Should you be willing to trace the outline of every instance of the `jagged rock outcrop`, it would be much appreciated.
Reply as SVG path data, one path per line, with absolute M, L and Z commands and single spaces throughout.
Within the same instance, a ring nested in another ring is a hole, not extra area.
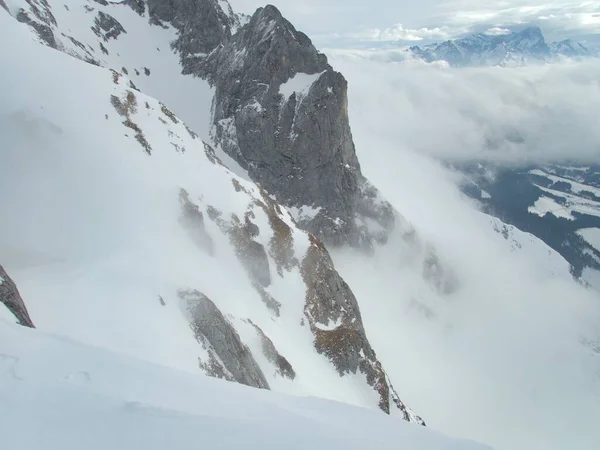
M 400 412 L 406 420 L 422 423 L 399 399 L 366 336 L 356 299 L 335 268 L 320 238 L 334 244 L 348 243 L 368 249 L 374 240 L 383 241 L 398 221 L 392 208 L 362 175 L 353 144 L 347 114 L 347 84 L 342 75 L 334 71 L 305 35 L 295 30 L 273 6 L 262 8 L 235 34 L 239 21 L 223 0 L 129 0 L 119 4 L 100 0 L 84 7 L 87 33 L 70 48 L 98 49 L 118 62 L 115 68 L 142 68 L 141 64 L 117 59 L 115 39 L 126 45 L 133 36 L 118 36 L 128 30 L 109 19 L 114 8 L 130 7 L 137 13 L 148 14 L 156 32 L 171 40 L 172 32 L 155 29 L 168 22 L 180 32 L 172 47 L 180 53 L 184 71 L 208 78 L 218 92 L 214 100 L 215 139 L 260 183 L 260 187 L 231 177 L 233 187 L 217 184 L 223 195 L 205 195 L 210 188 L 188 186 L 191 192 L 203 194 L 193 198 L 184 190 L 180 191 L 180 221 L 198 247 L 210 253 L 213 245 L 227 244 L 206 234 L 206 215 L 228 237 L 251 280 L 247 290 L 256 289 L 271 317 L 261 314 L 257 320 L 271 319 L 277 326 L 308 326 L 314 339 L 302 343 L 310 353 L 313 347 L 333 364 L 341 377 L 360 374 L 362 389 L 377 391 L 379 408 L 388 413 Z M 248 341 L 257 356 L 262 352 L 270 363 L 261 368 L 232 325 L 247 315 L 229 321 L 212 301 L 199 291 L 187 290 L 179 293 L 195 336 L 205 349 L 199 365 L 210 375 L 260 388 L 270 388 L 263 372 L 274 366 L 278 374 L 291 380 L 302 373 L 318 379 L 321 374 L 308 373 L 304 362 L 282 356 L 266 333 L 256 328 L 261 340 Z M 121 74 L 113 72 L 114 90 L 109 99 L 128 138 L 136 139 L 146 152 L 145 159 L 154 162 L 168 144 L 149 133 L 141 114 L 154 117 L 153 110 L 162 112 L 153 126 L 177 126 L 179 134 L 165 130 L 180 157 L 187 153 L 180 138 L 184 124 L 164 106 L 141 101 L 129 79 L 129 89 L 119 89 Z M 61 38 L 69 28 L 54 27 L 60 50 L 66 51 L 68 41 Z M 205 144 L 206 157 L 216 165 L 221 164 L 214 150 Z M 319 237 L 300 232 L 282 204 L 289 206 L 296 223 Z M 173 303 L 157 296 L 160 307 L 169 308 Z M 259 309 L 261 305 L 255 295 L 246 297 Z M 241 197 L 235 203 L 224 199 L 228 195 Z M 99 36 L 88 33 L 96 25 Z M 273 338 L 281 332 L 274 327 Z M 329 370 L 326 377 L 337 378 Z M 266 321 L 259 324 L 269 331 Z M 187 128 L 193 140 L 197 136 Z
M 137 13 L 141 16 L 145 15 L 146 8 L 146 4 L 145 0 L 124 0 L 124 4 L 130 7 Z
M 16 18 L 19 22 L 25 23 L 34 29 L 42 42 L 53 48 L 58 48 L 57 42 L 54 35 L 53 30 L 57 23 L 50 6 L 46 0 L 28 0 L 29 12 L 22 8 L 21 7 L 17 13 Z
M 160 25 L 166 22 L 178 29 L 179 33 L 177 39 L 172 43 L 172 47 L 179 52 L 184 72 L 216 47 L 231 37 L 232 31 L 240 27 L 240 18 L 235 15 L 227 2 L 223 0 L 198 0 L 194 1 L 184 0 L 148 0 L 148 9 L 150 17 L 152 23 Z M 226 11 L 223 10 L 220 4 L 226 5 Z
M 257 196 L 233 178 L 233 185 L 236 192 L 250 196 L 250 201 L 243 221 L 235 215 L 228 217 L 209 204 L 206 209 L 208 217 L 217 224 L 224 234 L 229 235 L 238 257 L 246 269 L 251 279 L 256 279 L 247 265 L 249 241 L 273 233 L 269 241 L 267 262 L 276 267 L 279 276 L 283 276 L 287 272 L 299 270 L 306 287 L 303 324 L 308 324 L 314 337 L 314 345 L 317 351 L 329 359 L 336 368 L 340 376 L 359 373 L 365 374 L 367 384 L 379 394 L 378 406 L 385 412 L 389 414 L 399 411 L 405 420 L 422 424 L 422 419 L 405 406 L 393 388 L 382 366 L 370 344 L 364 328 L 358 303 L 350 288 L 336 270 L 328 252 L 319 238 L 311 234 L 301 234 L 304 239 L 308 238 L 310 245 L 305 255 L 296 253 L 292 229 L 284 220 L 284 211 L 260 188 Z M 279 354 L 262 330 L 257 329 L 263 345 L 263 352 L 282 376 L 291 377 L 293 372 L 286 359 Z M 259 283 L 253 283 L 265 305 L 279 316 L 280 305 Z M 261 222 L 268 219 L 271 230 L 260 230 L 252 221 L 262 215 Z
M 297 375 L 288 360 L 279 353 L 271 339 L 266 335 L 262 329 L 250 320 L 248 321 L 255 329 L 261 340 L 261 344 L 263 353 L 270 363 L 274 365 L 276 369 L 276 373 L 293 381 Z
M 379 404 L 380 409 L 389 414 L 394 406 L 400 410 L 405 420 L 425 425 L 423 420 L 403 404 L 390 382 L 367 338 L 356 298 L 348 285 L 337 272 L 325 247 L 317 238 L 311 235 L 311 244 L 301 266 L 301 273 L 307 288 L 304 312 L 315 338 L 315 347 L 318 352 L 328 357 L 341 375 L 360 372 L 365 375 L 369 384 L 378 392 L 380 397 Z
M 184 189 L 180 189 L 179 201 L 182 209 L 182 213 L 179 219 L 179 223 L 185 228 L 195 245 L 200 249 L 212 256 L 213 255 L 214 247 L 212 239 L 205 229 L 203 213 L 199 209 L 199 207 L 190 200 L 188 192 Z
M 266 250 L 263 245 L 253 239 L 260 233 L 259 227 L 252 222 L 253 214 L 251 211 L 245 214 L 244 223 L 235 217 L 229 229 L 230 240 L 236 251 L 238 257 L 246 269 L 251 279 L 256 283 L 263 287 L 268 287 L 271 283 L 270 265 Z
M 35 327 L 30 317 L 24 302 L 14 282 L 8 275 L 2 266 L 0 264 L 0 302 L 4 304 L 12 313 L 21 325 L 33 328 Z
M 0 7 L 1 7 L 7 11 L 8 13 L 9 11 L 9 10 L 4 0 L 0 0 Z
M 461 38 L 428 45 L 422 47 L 414 46 L 408 49 L 408 54 L 415 58 L 428 62 L 443 61 L 454 67 L 475 66 L 499 66 L 510 67 L 526 65 L 532 63 L 552 62 L 564 57 L 577 58 L 594 56 L 598 53 L 571 39 L 550 43 L 546 41 L 540 27 L 528 27 L 520 31 L 499 35 L 490 35 L 483 33 L 472 34 Z
M 198 341 L 204 346 L 209 355 L 209 361 L 202 362 L 201 366 L 209 375 L 258 388 L 270 389 L 263 373 L 248 347 L 244 344 L 234 327 L 224 316 L 214 303 L 210 299 L 200 292 L 195 290 L 182 290 L 177 294 L 185 303 L 185 307 L 190 315 L 190 324 Z
M 347 81 L 330 66 L 325 55 L 317 51 L 307 36 L 295 28 L 271 5 L 258 9 L 247 24 L 207 56 L 183 69 L 207 79 L 215 86 L 215 97 L 213 101 L 214 140 L 247 171 L 249 175 L 281 203 L 293 207 L 311 206 L 315 214 L 296 218 L 300 225 L 332 244 L 345 244 L 370 248 L 373 238 L 383 239 L 394 223 L 394 214 L 391 206 L 379 198 L 377 191 L 362 176 L 354 146 L 348 118 Z M 367 218 L 375 221 L 377 230 Z
M 123 33 L 127 33 L 123 26 L 112 16 L 101 11 L 99 11 L 97 16 L 94 21 L 94 25 L 91 30 L 99 37 L 100 37 L 106 42 L 110 39 L 117 39 L 119 35 Z

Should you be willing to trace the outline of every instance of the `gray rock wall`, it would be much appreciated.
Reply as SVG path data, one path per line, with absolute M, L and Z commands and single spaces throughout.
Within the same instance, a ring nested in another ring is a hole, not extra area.
M 0 300 L 13 314 L 21 325 L 32 328 L 36 328 L 35 327 L 30 317 L 25 304 L 13 280 L 9 276 L 0 264 Z
M 203 344 L 209 353 L 210 359 L 203 368 L 208 369 L 209 375 L 227 379 L 256 388 L 270 389 L 263 373 L 248 347 L 243 343 L 234 327 L 223 315 L 214 303 L 201 292 L 193 290 L 179 291 L 179 296 L 184 302 L 191 319 L 191 326 L 198 341 Z
M 333 245 L 346 244 L 367 248 L 371 247 L 373 238 L 380 239 L 365 225 L 367 217 L 379 222 L 382 228 L 389 231 L 394 226 L 394 215 L 390 205 L 382 201 L 375 202 L 364 187 L 368 183 L 362 175 L 351 134 L 348 116 L 347 82 L 341 74 L 333 70 L 324 54 L 318 52 L 306 35 L 298 31 L 271 5 L 257 10 L 248 23 L 203 60 L 184 69 L 209 80 L 216 88 L 213 103 L 213 139 L 231 156 L 267 191 L 285 205 L 298 207 L 308 205 L 321 210 L 316 216 L 299 221 L 299 225 Z M 298 75 L 315 75 L 315 80 L 307 91 L 293 93 L 288 97 L 280 92 L 281 85 Z M 370 191 L 377 190 L 369 185 Z

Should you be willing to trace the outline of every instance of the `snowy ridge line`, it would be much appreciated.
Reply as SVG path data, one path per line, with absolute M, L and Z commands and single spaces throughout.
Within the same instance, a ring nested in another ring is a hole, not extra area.
M 187 450 L 198 447 L 199 436 L 203 446 L 232 450 L 248 445 L 268 450 L 279 449 L 283 441 L 290 450 L 326 447 L 335 450 L 363 450 L 374 445 L 383 450 L 396 449 L 399 443 L 415 450 L 484 450 L 488 447 L 443 436 L 439 433 L 390 418 L 374 411 L 325 400 L 288 396 L 259 390 L 162 367 L 37 331 L 32 331 L 0 321 L 0 420 L 5 428 L 13 432 L 3 434 L 2 441 L 6 449 L 33 450 L 49 447 L 65 450 L 80 450 L 83 441 L 87 450 L 124 450 L 133 448 Z
M 113 60 L 104 68 L 36 43 L 37 29 L 0 14 L 0 38 L 17 45 L 0 47 L 0 55 L 6 63 L 6 86 L 22 86 L 20 90 L 6 90 L 0 110 L 0 129 L 9 149 L 0 170 L 0 188 L 12 190 L 2 206 L 16 213 L 0 223 L 2 258 L 23 293 L 38 328 L 166 366 L 290 394 L 316 396 L 380 410 L 423 425 L 423 420 L 401 402 L 368 340 L 356 300 L 348 284 L 340 277 L 320 239 L 298 228 L 290 215 L 262 188 L 225 168 L 216 150 L 198 137 L 195 125 L 169 108 L 183 104 L 188 110 L 210 112 L 210 90 L 202 79 L 181 75 L 178 56 L 168 51 L 175 30 L 168 26 L 148 25 L 147 19 L 125 5 L 83 4 L 67 0 L 67 7 L 43 3 L 46 13 L 56 16 L 51 28 L 56 36 L 71 29 L 82 46 Z M 317 330 L 314 321 L 343 320 L 344 327 L 334 330 Z M 60 67 L 38 81 L 34 74 L 51 67 Z M 42 22 L 33 6 L 26 2 L 21 5 Z M 145 93 L 163 94 L 164 103 Z M 201 93 L 199 100 L 182 88 Z M 41 257 L 56 263 L 40 265 Z M 174 75 L 165 86 L 159 80 Z

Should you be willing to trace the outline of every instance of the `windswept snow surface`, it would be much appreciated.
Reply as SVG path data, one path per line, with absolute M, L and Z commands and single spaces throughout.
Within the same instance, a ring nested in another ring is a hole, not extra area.
M 281 85 L 279 89 L 280 93 L 284 96 L 286 100 L 294 93 L 301 97 L 304 97 L 314 82 L 317 81 L 324 72 L 313 74 L 297 73 L 291 78 Z
M 197 132 L 203 140 L 208 138 L 210 123 L 210 109 L 213 93 L 207 82 L 199 78 L 182 74 L 178 55 L 169 45 L 177 38 L 177 30 L 168 24 L 163 26 L 149 26 L 148 15 L 140 16 L 131 8 L 118 2 L 67 0 L 56 1 L 50 0 L 51 10 L 57 21 L 57 27 L 54 33 L 60 49 L 82 59 L 93 59 L 103 66 L 128 75 L 136 86 L 145 93 L 162 101 Z M 100 12 L 107 14 L 117 20 L 125 31 L 114 38 L 103 40 L 93 33 L 94 20 Z M 10 4 L 14 5 L 15 12 L 20 6 L 28 11 L 29 6 L 25 0 L 11 0 Z M 18 39 L 12 38 L 13 44 L 19 46 Z
M 398 449 L 423 450 L 483 450 L 487 447 L 446 437 L 438 433 L 371 410 L 313 398 L 290 397 L 158 366 L 33 330 L 26 329 L 0 320 L 0 422 L 2 426 L 2 448 L 8 450 L 107 450 L 166 450 L 189 450 L 201 448 L 227 450 L 246 448 L 269 450 L 289 449 L 298 450 L 326 448 L 332 450 Z
M 207 352 L 192 333 L 184 302 L 176 295 L 179 289 L 196 289 L 208 296 L 235 328 L 250 349 L 273 390 L 292 394 L 316 396 L 376 409 L 375 390 L 358 377 L 341 377 L 329 359 L 315 350 L 313 333 L 303 324 L 306 288 L 298 266 L 278 273 L 276 260 L 267 252 L 274 235 L 267 213 L 256 203 L 265 201 L 258 188 L 221 165 L 187 126 L 156 99 L 131 88 L 127 77 L 82 61 L 39 44 L 28 26 L 18 22 L 0 8 L 0 58 L 3 62 L 0 110 L 0 207 L 4 212 L 0 225 L 0 253 L 2 263 L 17 284 L 38 329 L 67 336 L 75 340 L 202 376 L 198 361 L 207 362 Z M 248 276 L 228 235 L 209 216 L 209 210 L 224 221 L 243 220 L 249 210 L 259 232 L 254 239 L 266 249 L 272 283 L 264 290 L 282 305 L 278 315 L 268 308 Z M 212 243 L 212 252 L 197 247 L 181 224 L 180 188 L 186 190 L 203 215 L 204 228 Z M 248 319 L 261 328 L 295 370 L 295 380 L 281 376 L 263 354 L 262 341 Z M 308 234 L 296 228 L 290 216 L 282 210 L 281 219 L 291 226 L 294 255 L 301 261 L 309 246 Z M 200 111 L 210 110 L 210 101 L 192 105 Z M 128 108 L 127 118 L 115 108 L 115 102 Z
M 584 229 L 580 229 L 577 233 L 582 237 L 592 246 L 596 249 L 600 251 L 600 228 L 586 228 Z

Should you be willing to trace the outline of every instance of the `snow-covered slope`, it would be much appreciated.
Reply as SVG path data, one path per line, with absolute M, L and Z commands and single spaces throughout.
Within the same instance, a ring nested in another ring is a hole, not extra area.
M 395 388 L 446 433 L 485 441 L 507 450 L 561 450 L 576 440 L 579 450 L 595 449 L 599 416 L 597 330 L 599 320 L 597 296 L 572 280 L 566 260 L 534 237 L 479 212 L 458 193 L 442 169 L 398 148 L 397 124 L 374 130 L 367 127 L 393 119 L 394 90 L 373 96 L 379 86 L 363 71 L 364 86 L 352 78 L 353 105 L 376 102 L 366 113 L 347 103 L 345 78 L 272 6 L 260 9 L 238 34 L 230 36 L 242 24 L 222 0 L 75 1 L 11 0 L 0 11 L 0 56 L 3 62 L 0 113 L 0 205 L 5 214 L 0 222 L 0 261 L 21 292 L 34 324 L 41 330 L 185 372 L 205 384 L 204 374 L 289 394 L 316 396 L 392 413 L 395 425 L 402 426 L 401 418 L 420 423 L 420 418 L 404 406 Z M 230 125 L 221 139 L 237 135 L 242 155 L 229 154 L 257 171 L 247 173 L 205 142 L 216 109 Z M 341 244 L 330 253 L 320 240 L 297 227 L 318 217 L 341 233 L 339 244 L 362 240 L 372 257 Z M 214 65 L 211 80 L 219 94 L 214 100 L 209 85 L 192 75 L 206 59 Z M 21 357 L 18 342 L 9 351 L 9 373 L 22 378 L 11 358 Z M 64 376 L 85 383 L 87 369 L 73 366 Z M 272 182 L 269 192 L 248 180 L 261 176 Z M 298 163 L 303 167 L 298 177 L 286 178 Z M 263 144 L 277 134 L 281 137 L 264 152 Z M 234 404 L 235 409 L 256 411 L 251 404 Z M 379 446 L 375 424 L 368 437 Z M 273 199 L 284 201 L 286 192 L 290 213 Z M 293 140 L 301 151 L 287 154 Z M 357 156 L 374 186 L 363 177 Z M 17 321 L 2 307 L 2 316 Z
M 116 71 L 90 64 L 37 43 L 37 35 L 2 10 L 0 14 L 0 56 L 3 61 L 1 119 L 2 159 L 0 181 L 3 211 L 9 211 L 0 225 L 2 263 L 19 288 L 37 328 L 195 374 L 205 373 L 245 384 L 301 395 L 312 395 L 383 410 L 412 421 L 421 420 L 402 404 L 368 340 L 353 293 L 337 272 L 320 240 L 297 228 L 290 215 L 257 186 L 232 174 L 193 130 L 161 102 L 135 89 L 143 85 Z M 123 40 L 117 53 L 143 55 L 144 44 L 157 53 L 168 52 L 170 33 L 158 27 L 161 51 L 154 50 L 157 41 Z M 197 103 L 192 86 L 187 105 L 201 112 L 210 110 L 209 99 Z M 127 6 L 109 6 L 134 22 L 139 18 Z M 175 77 L 170 89 L 187 88 Z M 75 1 L 67 10 L 83 6 Z M 190 76 L 190 83 L 202 84 Z
M 252 389 L 151 364 L 40 332 L 36 332 L 10 325 L 0 320 L 0 422 L 2 426 L 2 448 L 14 450 L 72 450 L 84 448 L 91 450 L 126 450 L 137 448 L 149 450 L 210 448 L 227 450 L 245 447 L 273 450 L 284 447 L 291 449 L 326 448 L 335 450 L 396 449 L 400 446 L 414 450 L 474 450 L 488 448 L 470 442 L 451 439 L 428 429 L 399 422 L 374 411 L 319 399 L 291 397 Z
M 147 16 L 140 15 L 127 5 L 137 3 L 120 1 L 115 2 L 68 0 L 57 2 L 9 0 L 7 4 L 12 16 L 27 23 L 24 17 L 50 32 L 54 46 L 59 50 L 96 65 L 113 69 L 129 77 L 132 83 L 143 92 L 166 103 L 171 108 L 203 138 L 208 136 L 212 90 L 203 79 L 181 75 L 180 56 L 170 46 L 177 36 L 177 30 L 168 24 L 149 26 Z M 18 41 L 13 37 L 13 45 L 18 45 Z

